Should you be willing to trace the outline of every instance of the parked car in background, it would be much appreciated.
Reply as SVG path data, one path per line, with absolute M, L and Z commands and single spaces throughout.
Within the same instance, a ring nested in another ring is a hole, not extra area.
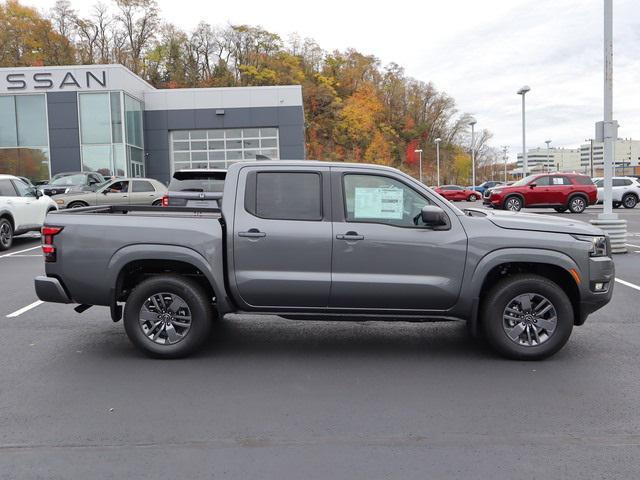
M 162 205 L 167 206 L 212 207 L 217 207 L 221 206 L 224 185 L 227 171 L 223 169 L 191 169 L 187 170 L 180 170 L 175 172 L 168 187 L 168 191 L 162 200 Z
M 506 182 L 499 181 L 489 180 L 491 181 L 486 181 L 477 186 L 471 187 L 471 189 L 483 194 L 487 189 L 496 187 L 497 186 L 504 185 L 505 183 Z
M 7 175 L 0 175 L 0 251 L 10 248 L 13 242 L 13 236 L 32 231 L 38 231 L 42 226 L 48 212 L 57 210 L 56 204 L 50 197 L 42 195 L 36 188 L 28 185 L 18 177 Z
M 518 211 L 525 207 L 530 208 L 552 208 L 561 213 L 568 209 L 573 213 L 582 213 L 588 205 L 594 205 L 597 200 L 597 189 L 589 176 L 575 173 L 532 174 L 509 186 L 495 187 L 486 191 L 483 197 L 483 203 L 494 208 Z
M 445 186 L 435 187 L 435 192 L 439 194 L 448 200 L 453 201 L 475 201 L 482 197 L 478 192 L 471 189 L 456 185 L 443 185 Z
M 48 184 L 42 185 L 38 187 L 45 195 L 51 196 L 66 193 L 75 187 L 80 188 L 98 185 L 105 182 L 104 176 L 96 172 L 66 172 L 55 175 Z
M 640 182 L 638 179 L 631 177 L 613 177 L 612 182 L 612 202 L 614 208 L 619 208 L 621 205 L 628 209 L 635 208 L 639 201 L 640 197 Z M 602 203 L 604 199 L 604 179 L 600 178 L 593 178 L 595 186 L 596 184 L 598 195 L 598 203 Z
M 23 176 L 17 176 L 17 177 L 30 187 L 35 188 L 35 186 L 32 181 L 28 178 Z
M 162 183 L 154 179 L 142 178 L 116 178 L 92 187 L 86 187 L 82 190 L 77 189 L 55 197 L 55 203 L 61 208 L 77 208 L 95 205 L 160 205 L 167 189 Z

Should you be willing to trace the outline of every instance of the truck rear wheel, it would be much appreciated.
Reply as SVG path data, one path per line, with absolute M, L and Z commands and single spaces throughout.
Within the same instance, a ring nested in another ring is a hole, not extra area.
M 523 360 L 540 360 L 551 356 L 563 347 L 569 338 L 573 327 L 573 308 L 570 300 L 561 288 L 555 283 L 544 277 L 533 274 L 519 274 L 503 278 L 490 290 L 483 303 L 481 320 L 487 340 L 498 353 L 510 359 Z
M 134 345 L 148 355 L 157 358 L 178 358 L 187 356 L 198 350 L 209 336 L 214 316 L 211 301 L 205 290 L 196 281 L 176 275 L 164 275 L 147 279 L 136 286 L 127 299 L 124 312 L 124 325 L 127 335 Z

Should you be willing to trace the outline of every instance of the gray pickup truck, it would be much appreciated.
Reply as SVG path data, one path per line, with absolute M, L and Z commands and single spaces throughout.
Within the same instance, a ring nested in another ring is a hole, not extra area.
M 300 161 L 238 163 L 230 167 L 225 182 L 221 209 L 166 207 L 101 206 L 57 212 L 48 216 L 42 237 L 47 275 L 35 278 L 36 295 L 45 302 L 75 303 L 78 313 L 93 305 L 109 306 L 113 322 L 124 318 L 125 330 L 131 341 L 148 355 L 164 358 L 182 357 L 196 351 L 209 336 L 214 320 L 226 314 L 267 314 L 298 319 L 421 321 L 464 320 L 473 335 L 483 335 L 499 354 L 516 359 L 541 359 L 556 353 L 567 341 L 574 325 L 583 325 L 588 315 L 609 302 L 615 281 L 608 238 L 598 229 L 584 223 L 550 216 L 473 209 L 462 211 L 414 179 L 396 169 L 373 165 Z

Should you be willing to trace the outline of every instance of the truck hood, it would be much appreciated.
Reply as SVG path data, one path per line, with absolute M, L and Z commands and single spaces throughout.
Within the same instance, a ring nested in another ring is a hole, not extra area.
M 588 223 L 581 221 L 548 215 L 540 214 L 517 212 L 483 210 L 477 210 L 487 214 L 487 219 L 500 228 L 520 230 L 535 231 L 587 235 L 604 235 L 604 232 Z

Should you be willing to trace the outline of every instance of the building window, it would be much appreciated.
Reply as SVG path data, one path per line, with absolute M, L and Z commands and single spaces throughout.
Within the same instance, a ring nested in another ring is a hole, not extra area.
M 231 164 L 242 160 L 273 159 L 279 159 L 279 141 L 277 128 L 246 128 L 244 129 L 232 129 L 175 131 L 171 131 L 171 154 L 173 171 L 182 169 L 197 168 L 226 168 Z
M 82 171 L 95 171 L 104 175 L 131 176 L 144 176 L 144 160 L 142 134 L 142 104 L 134 98 L 120 92 L 102 92 L 98 93 L 79 93 L 80 129 L 82 160 Z
M 0 172 L 28 177 L 33 180 L 43 180 L 49 178 L 50 167 L 49 163 L 48 134 L 45 97 L 42 93 L 32 95 L 12 95 L 0 96 Z

